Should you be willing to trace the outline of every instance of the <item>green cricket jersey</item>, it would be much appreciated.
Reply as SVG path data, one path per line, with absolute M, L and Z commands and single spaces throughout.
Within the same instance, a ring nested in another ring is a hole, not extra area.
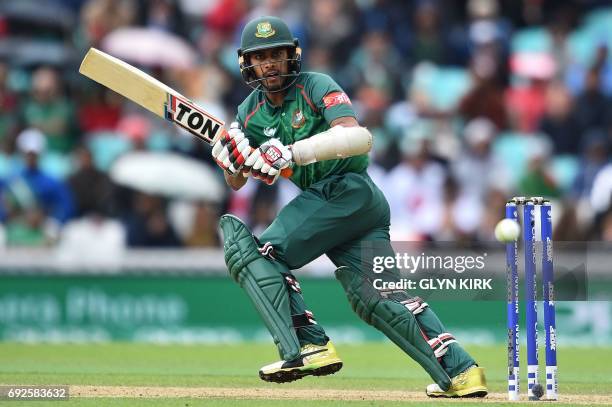
M 348 97 L 337 83 L 327 75 L 316 73 L 305 72 L 300 74 L 295 84 L 290 87 L 281 106 L 272 106 L 263 92 L 253 91 L 238 108 L 237 119 L 253 147 L 257 147 L 272 138 L 276 138 L 287 145 L 327 130 L 334 119 L 347 116 L 355 117 L 355 113 Z M 294 166 L 291 179 L 299 188 L 304 189 L 330 175 L 364 171 L 368 165 L 368 156 L 365 154 L 344 159 L 323 161 L 304 166 Z

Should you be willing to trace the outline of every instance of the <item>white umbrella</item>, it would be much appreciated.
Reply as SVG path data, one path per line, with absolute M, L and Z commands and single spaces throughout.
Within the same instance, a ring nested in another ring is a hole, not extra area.
M 102 41 L 102 48 L 111 55 L 129 62 L 136 63 L 147 66 L 153 66 L 158 65 L 164 67 L 189 68 L 193 66 L 196 60 L 196 53 L 190 44 L 183 39 L 173 34 L 158 29 L 138 28 L 120 28 L 108 34 Z
M 216 203 L 221 202 L 225 196 L 226 190 L 221 181 L 221 177 L 209 166 L 190 158 L 173 153 L 143 152 L 132 152 L 119 157 L 112 166 L 109 175 L 117 184 L 129 187 L 150 194 L 184 199 L 199 200 Z

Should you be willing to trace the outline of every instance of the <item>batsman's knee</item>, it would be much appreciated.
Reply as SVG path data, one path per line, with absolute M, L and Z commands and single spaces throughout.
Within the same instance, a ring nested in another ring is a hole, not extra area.
M 224 252 L 225 262 L 228 268 L 229 273 L 235 281 L 239 282 L 240 273 L 247 265 L 261 257 L 259 253 L 257 244 L 252 234 L 243 222 L 238 218 L 232 215 L 223 215 L 219 223 L 223 233 L 224 239 Z

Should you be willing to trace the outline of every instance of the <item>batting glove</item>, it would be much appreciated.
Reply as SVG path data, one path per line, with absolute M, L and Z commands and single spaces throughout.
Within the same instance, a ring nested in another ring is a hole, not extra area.
M 228 131 L 223 133 L 220 138 L 213 146 L 212 151 L 212 156 L 220 167 L 230 174 L 234 175 L 240 171 L 249 157 L 252 149 L 249 144 L 249 141 L 241 129 L 239 123 L 232 122 Z
M 289 167 L 293 164 L 292 154 L 289 148 L 281 143 L 279 139 L 271 139 L 252 152 L 245 162 L 245 167 L 250 169 L 250 174 L 255 178 L 263 180 L 266 184 L 270 185 L 274 184 L 280 175 L 282 170 Z

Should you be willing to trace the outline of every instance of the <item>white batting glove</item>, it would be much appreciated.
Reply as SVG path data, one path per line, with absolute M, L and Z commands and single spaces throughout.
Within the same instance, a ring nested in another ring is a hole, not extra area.
M 266 184 L 270 185 L 274 184 L 280 175 L 282 170 L 291 166 L 293 162 L 292 158 L 292 154 L 289 148 L 281 143 L 279 139 L 271 139 L 252 152 L 245 162 L 244 166 L 250 169 L 250 174 L 255 178 L 263 180 Z
M 239 172 L 250 155 L 252 149 L 251 148 L 248 140 L 242 131 L 238 122 L 232 122 L 228 131 L 221 135 L 220 139 L 213 145 L 212 152 L 212 156 L 220 167 L 230 174 L 234 175 Z

